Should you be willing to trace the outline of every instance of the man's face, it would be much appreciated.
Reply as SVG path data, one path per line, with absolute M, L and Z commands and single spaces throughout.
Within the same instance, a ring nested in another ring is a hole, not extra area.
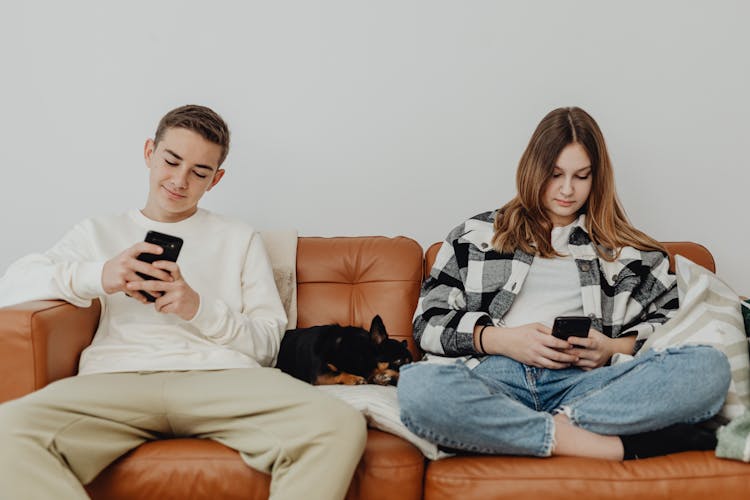
M 196 212 L 198 203 L 204 193 L 211 189 L 220 180 L 225 171 L 218 167 L 222 151 L 221 146 L 208 141 L 195 132 L 182 128 L 169 128 L 164 134 L 157 146 L 152 139 L 147 140 L 144 149 L 144 155 L 147 166 L 150 170 L 149 179 L 149 195 L 142 213 L 153 220 L 165 222 L 175 222 L 188 218 Z

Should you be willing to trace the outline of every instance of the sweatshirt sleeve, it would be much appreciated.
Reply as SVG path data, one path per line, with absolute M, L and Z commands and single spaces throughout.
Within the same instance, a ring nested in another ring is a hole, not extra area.
M 440 355 L 458 356 L 478 353 L 474 346 L 473 332 L 476 324 L 491 324 L 491 318 L 487 313 L 479 311 L 468 311 L 465 293 L 465 284 L 462 279 L 462 263 L 459 263 L 452 243 L 465 231 L 463 225 L 452 231 L 439 250 L 429 276 L 423 285 L 413 323 L 415 340 L 425 352 Z
M 271 265 L 260 235 L 255 231 L 251 238 L 242 274 L 242 309 L 238 311 L 233 310 L 219 298 L 202 296 L 198 312 L 190 321 L 203 335 L 215 343 L 228 346 L 246 354 L 254 359 L 262 366 L 273 366 L 276 360 L 281 340 L 287 324 L 287 318 L 274 281 Z
M 93 299 L 104 295 L 101 280 L 101 275 L 104 261 L 92 255 L 91 238 L 90 231 L 84 222 L 77 225 L 49 250 L 43 253 L 30 254 L 11 264 L 4 276 L 0 280 L 0 307 L 36 300 L 64 300 L 80 307 L 88 307 Z

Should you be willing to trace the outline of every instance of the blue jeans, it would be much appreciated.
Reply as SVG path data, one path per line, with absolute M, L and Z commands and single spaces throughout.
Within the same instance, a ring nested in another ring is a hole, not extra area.
M 683 346 L 658 352 L 650 351 L 630 361 L 589 371 L 573 368 L 555 370 L 531 367 L 504 356 L 488 356 L 472 370 L 462 364 L 416 363 L 402 367 L 398 387 L 402 422 L 414 433 L 441 446 L 475 453 L 550 456 L 553 448 L 554 427 L 553 414 L 563 412 L 578 427 L 603 435 L 625 435 L 660 429 L 676 423 L 696 423 L 714 416 L 722 407 L 730 381 L 729 363 L 724 354 L 709 346 Z

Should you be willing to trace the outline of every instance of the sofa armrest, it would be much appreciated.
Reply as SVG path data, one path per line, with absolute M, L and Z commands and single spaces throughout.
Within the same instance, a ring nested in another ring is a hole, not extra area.
M 99 321 L 100 309 L 99 301 L 95 301 L 89 308 L 79 308 L 63 301 L 34 301 L 8 307 L 0 308 L 0 403 L 22 396 L 40 388 L 56 380 L 77 374 L 79 355 L 85 347 L 90 344 Z

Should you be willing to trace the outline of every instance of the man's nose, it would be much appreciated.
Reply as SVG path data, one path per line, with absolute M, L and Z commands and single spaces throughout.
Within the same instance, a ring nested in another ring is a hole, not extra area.
M 189 170 L 185 169 L 180 169 L 172 176 L 172 181 L 175 186 L 183 189 L 187 187 L 187 183 L 189 172 Z

